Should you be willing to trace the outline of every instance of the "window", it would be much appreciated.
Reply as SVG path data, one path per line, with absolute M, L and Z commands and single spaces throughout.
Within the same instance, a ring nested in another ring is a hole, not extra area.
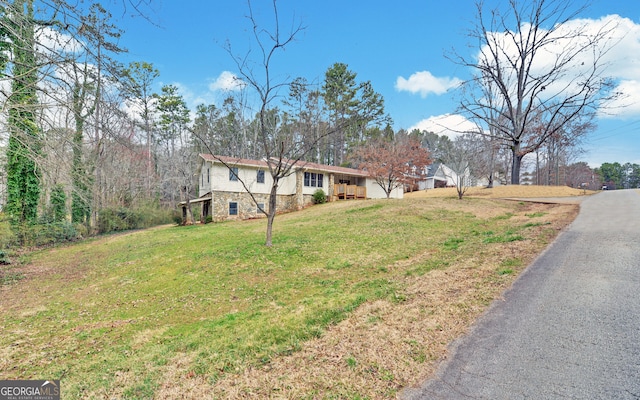
M 319 174 L 307 172 L 305 172 L 304 175 L 304 186 L 309 187 L 323 187 L 323 174 Z
M 257 213 L 262 213 L 260 212 L 266 211 L 265 206 L 265 204 L 263 203 L 257 203 Z
M 230 202 L 229 205 L 229 215 L 238 215 L 238 203 L 236 202 Z
M 263 170 L 258 170 L 257 173 L 257 183 L 265 183 L 265 171 Z
M 238 168 L 236 167 L 232 167 L 229 171 L 229 180 L 232 181 L 238 181 Z
M 211 169 L 207 168 L 207 183 L 211 182 L 210 181 L 210 170 Z

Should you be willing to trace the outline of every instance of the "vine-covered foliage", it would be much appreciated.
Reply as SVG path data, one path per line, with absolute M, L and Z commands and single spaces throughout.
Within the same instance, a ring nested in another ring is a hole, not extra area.
M 28 0 L 14 2 L 11 14 L 11 26 L 16 34 L 11 35 L 13 62 L 12 94 L 8 101 L 8 125 L 10 134 L 7 155 L 7 202 L 5 210 L 10 217 L 10 221 L 15 225 L 35 222 L 40 198 L 40 181 L 41 173 L 35 160 L 40 153 L 40 145 L 39 131 L 36 121 L 36 110 L 38 102 L 36 90 L 37 77 L 37 68 L 34 44 L 34 31 L 33 8 L 32 2 Z

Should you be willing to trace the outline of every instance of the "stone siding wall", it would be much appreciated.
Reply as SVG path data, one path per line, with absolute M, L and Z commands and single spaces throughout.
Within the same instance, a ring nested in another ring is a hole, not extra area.
M 257 207 L 250 195 L 245 192 L 215 192 L 213 196 L 212 219 L 218 221 L 241 219 L 261 218 L 266 216 L 257 210 Z M 276 209 L 278 213 L 293 211 L 300 209 L 299 198 L 295 195 L 277 195 L 277 200 Z M 264 204 L 264 207 L 268 207 L 269 195 L 265 194 L 254 194 L 257 201 Z M 229 203 L 236 202 L 238 206 L 238 215 L 229 215 Z M 311 195 L 303 195 L 303 207 L 312 204 L 313 199 Z

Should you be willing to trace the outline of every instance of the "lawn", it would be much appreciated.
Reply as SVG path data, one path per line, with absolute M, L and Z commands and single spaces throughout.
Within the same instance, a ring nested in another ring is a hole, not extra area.
M 243 398 L 388 398 L 432 372 L 449 342 L 464 333 L 473 321 L 578 212 L 575 205 L 537 204 L 481 198 L 408 198 L 404 200 L 353 201 L 325 204 L 275 218 L 273 248 L 264 247 L 265 220 L 259 220 L 180 227 L 165 227 L 101 237 L 71 245 L 30 253 L 2 270 L 3 280 L 0 304 L 0 379 L 61 379 L 63 398 Z

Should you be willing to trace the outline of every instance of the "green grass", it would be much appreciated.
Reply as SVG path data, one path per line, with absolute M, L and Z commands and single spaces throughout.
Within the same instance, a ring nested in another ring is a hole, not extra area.
M 362 303 L 384 298 L 397 303 L 405 300 L 401 277 L 423 275 L 434 269 L 446 268 L 455 258 L 474 253 L 487 244 L 523 239 L 509 229 L 509 220 L 515 211 L 506 202 L 488 205 L 505 208 L 501 218 L 480 219 L 469 212 L 447 210 L 447 203 L 458 205 L 455 199 L 374 201 L 322 205 L 301 212 L 277 216 L 274 227 L 273 248 L 264 247 L 265 220 L 260 220 L 182 227 L 166 227 L 100 238 L 31 254 L 27 262 L 46 273 L 18 281 L 23 276 L 2 275 L 6 293 L 13 297 L 7 307 L 0 308 L 0 323 L 4 327 L 0 340 L 0 379 L 61 379 L 66 398 L 107 397 L 117 389 L 123 398 L 150 399 L 163 381 L 164 368 L 181 355 L 189 356 L 190 370 L 214 383 L 223 376 L 267 364 L 275 357 L 298 351 L 306 340 L 321 336 L 328 326 L 341 322 Z M 417 343 L 411 357 L 427 358 Z M 511 273 L 512 265 L 503 265 L 497 273 Z M 381 371 L 387 379 L 393 380 L 393 371 Z M 350 367 L 357 367 L 356 359 L 346 360 Z
M 24 274 L 20 272 L 15 272 L 10 269 L 6 266 L 0 265 L 0 286 L 5 285 L 11 285 L 16 283 L 24 278 Z
M 490 236 L 484 239 L 484 243 L 508 243 L 510 242 L 524 240 L 524 236 L 516 234 L 515 235 L 512 231 L 508 231 L 503 234 Z

